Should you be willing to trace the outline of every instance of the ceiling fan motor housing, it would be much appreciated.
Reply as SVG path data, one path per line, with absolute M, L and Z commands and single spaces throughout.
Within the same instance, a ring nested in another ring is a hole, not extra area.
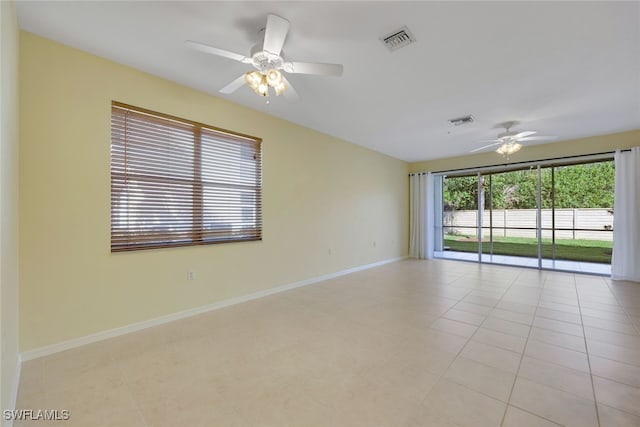
M 283 50 L 280 55 L 276 55 L 266 51 L 262 50 L 262 45 L 257 44 L 252 47 L 251 52 L 251 64 L 258 70 L 264 73 L 271 69 L 282 69 L 284 62 L 283 58 L 284 54 Z
M 507 131 L 507 132 L 500 133 L 497 138 L 503 140 L 510 139 L 514 136 L 517 135 L 518 132 L 511 131 Z

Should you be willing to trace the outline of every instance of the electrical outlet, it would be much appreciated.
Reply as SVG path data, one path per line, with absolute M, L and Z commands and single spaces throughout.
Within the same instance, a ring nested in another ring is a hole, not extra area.
M 188 280 L 191 281 L 195 280 L 196 275 L 194 271 L 189 271 L 187 277 Z
M 375 247 L 377 246 L 377 242 L 375 241 L 373 241 L 372 246 Z
M 332 250 L 330 247 L 328 250 L 328 255 L 331 255 L 332 254 Z

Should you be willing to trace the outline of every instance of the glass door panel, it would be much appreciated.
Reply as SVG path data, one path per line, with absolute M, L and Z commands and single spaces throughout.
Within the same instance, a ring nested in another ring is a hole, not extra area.
M 454 253 L 461 254 L 460 258 L 477 260 L 478 248 L 478 176 L 475 174 L 471 176 L 447 176 L 443 177 L 442 194 L 443 206 L 442 213 L 443 235 L 443 247 L 446 257 L 453 257 Z
M 482 261 L 495 263 L 533 266 L 538 257 L 538 237 L 537 233 L 538 221 L 538 201 L 537 197 L 538 179 L 538 173 L 537 168 L 495 173 L 484 176 L 485 188 L 485 201 L 483 213 L 483 228 Z
M 614 164 L 610 160 L 592 163 L 555 166 L 550 168 L 551 195 L 549 205 L 551 211 L 550 220 L 543 222 L 544 247 L 542 265 L 547 268 L 577 269 L 581 271 L 606 273 L 602 266 L 609 266 L 611 262 L 613 225 Z

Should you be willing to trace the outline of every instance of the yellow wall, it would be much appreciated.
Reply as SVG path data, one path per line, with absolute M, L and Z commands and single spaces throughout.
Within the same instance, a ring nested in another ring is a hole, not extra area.
M 493 151 L 472 155 L 412 163 L 409 166 L 410 172 L 437 171 L 444 171 L 456 169 L 495 165 L 500 165 L 507 163 L 530 161 L 585 154 L 592 154 L 633 147 L 640 145 L 640 129 L 632 131 L 591 137 L 539 145 L 525 146 L 507 162 L 499 155 Z
M 2 409 L 13 409 L 18 380 L 16 372 L 19 363 L 18 354 L 18 204 L 18 80 L 18 53 L 19 33 L 14 2 L 0 1 L 0 8 L 0 144 L 0 316 L 2 362 L 0 366 L 0 376 L 1 380 L 0 399 Z
M 289 283 L 379 261 L 406 255 L 408 235 L 408 167 L 406 163 L 282 120 L 23 32 L 20 39 L 20 277 L 20 344 L 23 351 Z M 264 241 L 111 254 L 109 182 L 110 102 L 114 100 L 263 138 L 264 170 Z M 187 271 L 196 271 L 196 281 L 187 281 Z

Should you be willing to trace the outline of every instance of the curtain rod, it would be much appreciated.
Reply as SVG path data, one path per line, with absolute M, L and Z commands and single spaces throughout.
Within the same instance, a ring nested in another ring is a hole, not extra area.
M 434 171 L 430 173 L 437 174 L 465 171 L 477 171 L 490 168 L 515 166 L 534 163 L 556 161 L 556 160 L 575 159 L 585 157 L 612 155 L 618 150 L 612 151 L 589 154 L 576 155 L 544 159 L 525 161 L 518 162 L 475 167 L 454 169 L 448 170 Z M 421 174 L 425 174 L 430 172 L 415 172 L 408 175 Z M 621 149 L 620 152 L 630 152 L 632 149 Z

